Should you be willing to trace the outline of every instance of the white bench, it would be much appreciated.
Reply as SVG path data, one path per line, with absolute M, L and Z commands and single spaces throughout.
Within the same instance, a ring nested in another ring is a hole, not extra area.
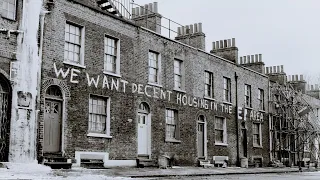
M 74 165 L 79 167 L 81 163 L 81 159 L 86 160 L 103 160 L 103 162 L 106 162 L 109 158 L 109 153 L 105 152 L 88 152 L 76 151 L 75 154 L 76 164 Z
M 229 160 L 228 156 L 213 156 L 213 164 L 216 165 L 220 166 L 221 164 L 222 167 L 226 167 L 227 165 L 227 161 Z

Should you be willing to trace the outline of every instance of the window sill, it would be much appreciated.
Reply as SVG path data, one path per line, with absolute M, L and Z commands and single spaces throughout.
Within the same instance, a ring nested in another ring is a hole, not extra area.
M 104 71 L 102 72 L 106 75 L 108 75 L 121 78 L 122 76 L 119 74 L 112 73 L 110 72 Z
M 69 65 L 79 67 L 85 69 L 86 67 L 86 66 L 79 64 L 72 63 L 67 61 L 63 61 L 63 63 Z
M 16 18 L 14 19 L 9 18 L 5 16 L 0 15 L 2 18 L 10 21 L 17 22 Z
M 231 102 L 223 101 L 223 104 L 233 105 L 232 104 Z
M 257 145 L 253 145 L 254 148 L 261 148 L 262 150 L 263 146 Z
M 245 106 L 245 110 L 246 109 L 254 110 L 253 109 L 252 107 Z
M 207 96 L 204 96 L 203 98 L 208 100 L 215 101 L 215 99 Z
M 165 139 L 165 142 L 177 143 L 181 143 L 181 141 L 176 139 Z
M 185 93 L 187 92 L 183 90 L 178 88 L 175 88 L 172 90 L 184 93 Z
M 228 146 L 228 144 L 226 143 L 215 143 L 215 146 Z
M 98 137 L 111 139 L 113 137 L 106 134 L 93 133 L 89 133 L 88 132 L 87 137 Z
M 266 112 L 265 110 L 259 110 L 259 112 L 263 113 L 267 113 Z
M 148 82 L 148 85 L 155 86 L 162 88 L 163 86 L 159 84 Z

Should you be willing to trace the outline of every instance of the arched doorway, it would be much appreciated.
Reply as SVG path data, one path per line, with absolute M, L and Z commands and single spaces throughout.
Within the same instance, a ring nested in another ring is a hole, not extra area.
M 139 155 L 143 156 L 150 155 L 151 143 L 151 134 L 150 136 L 151 128 L 151 122 L 150 109 L 148 105 L 148 104 L 143 102 L 143 103 L 140 104 L 138 110 L 138 133 L 137 131 L 138 137 L 138 157 Z
M 206 156 L 206 124 L 205 117 L 203 115 L 199 115 L 201 116 L 198 116 L 197 131 L 197 144 L 198 154 L 198 158 L 205 158 Z
M 43 151 L 46 153 L 61 152 L 61 145 L 62 123 L 62 107 L 63 97 L 61 91 L 59 87 L 55 85 L 51 85 L 53 86 L 48 87 L 46 91 L 45 98 L 45 102 L 44 123 L 44 144 Z
M 9 150 L 9 146 L 10 126 L 10 120 L 11 100 L 11 90 L 9 82 L 0 73 L 0 161 L 7 162 L 8 160 Z

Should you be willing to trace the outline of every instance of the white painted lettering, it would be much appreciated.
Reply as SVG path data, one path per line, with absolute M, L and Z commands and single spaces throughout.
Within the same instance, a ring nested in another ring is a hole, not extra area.
M 57 78 L 59 78 L 59 77 L 61 73 L 61 76 L 65 79 L 68 74 L 69 74 L 70 68 L 68 68 L 66 72 L 63 71 L 61 67 L 58 72 L 55 62 L 54 64 L 54 68 L 55 72 Z
M 138 84 L 138 94 L 144 94 L 143 89 L 143 85 L 142 84 Z
M 79 75 L 75 73 L 80 73 L 80 70 L 76 69 L 73 69 L 72 67 L 71 72 L 70 81 L 71 83 L 75 83 L 76 84 L 80 82 L 78 80 L 74 80 L 74 77 L 77 77 Z
M 232 106 L 229 106 L 229 114 L 232 114 Z
M 153 88 L 151 86 L 147 85 L 145 87 L 145 92 L 146 96 L 151 97 L 150 93 L 149 95 L 148 92 L 148 88 Z
M 171 98 L 171 94 L 172 92 L 168 90 L 167 89 L 168 96 L 168 100 L 170 103 Z
M 182 100 L 182 95 L 179 93 L 177 93 L 177 104 L 180 104 L 181 106 L 181 100 L 182 102 L 181 98 Z
M 159 96 L 160 89 L 156 87 L 154 87 L 154 98 L 157 98 L 158 100 Z
M 116 91 L 119 91 L 119 81 L 117 78 L 116 81 L 112 78 L 111 89 L 111 90 L 116 89 Z
M 214 110 L 217 111 L 218 111 L 218 105 L 215 101 L 214 103 Z
M 137 84 L 133 83 L 132 84 L 132 93 L 133 93 L 137 92 L 138 86 L 137 88 Z
M 187 96 L 184 94 L 182 97 L 182 101 L 183 105 L 187 105 L 188 104 L 187 100 Z
M 160 94 L 160 99 L 166 99 L 166 93 L 162 88 Z
M 196 107 L 198 106 L 197 98 L 195 96 L 193 99 L 193 106 Z
M 123 90 L 124 94 L 126 90 L 126 86 L 128 83 L 129 82 L 121 79 L 120 81 L 123 85 Z
M 208 101 L 206 100 L 204 100 L 204 103 L 205 107 L 204 105 L 205 109 L 209 109 Z
M 104 76 L 103 81 L 103 87 L 102 85 L 103 88 L 107 87 L 107 89 L 110 89 L 109 86 L 108 80 L 106 76 Z
M 96 80 L 93 78 L 90 79 L 89 75 L 87 72 L 86 74 L 88 82 L 88 84 L 89 88 L 92 84 L 93 83 L 96 88 L 98 87 L 98 83 L 99 83 L 100 76 L 98 75 Z

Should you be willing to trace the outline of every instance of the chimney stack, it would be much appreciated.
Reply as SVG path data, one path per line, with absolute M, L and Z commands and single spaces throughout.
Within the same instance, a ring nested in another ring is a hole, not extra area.
M 253 55 L 249 55 L 240 57 L 240 61 L 239 63 L 240 65 L 248 68 L 263 74 L 265 73 L 265 71 L 269 73 L 269 68 L 267 69 L 265 69 L 264 65 L 265 65 L 262 61 L 262 54 L 257 54 Z M 247 61 L 244 61 L 244 59 L 248 59 L 248 63 Z
M 212 49 L 210 52 L 211 53 L 226 59 L 231 61 L 235 63 L 238 63 L 238 48 L 236 47 L 235 38 L 231 38 L 233 39 L 222 40 L 211 43 L 213 44 Z M 249 62 L 249 59 L 245 58 L 247 59 L 243 59 L 244 63 L 248 60 Z
M 194 23 L 196 24 L 186 25 L 187 26 L 178 27 L 177 31 L 178 33 L 174 40 L 176 40 L 185 44 L 187 44 L 193 47 L 205 50 L 205 35 L 202 30 L 202 23 Z
M 161 34 L 161 20 L 162 16 L 158 13 L 158 3 L 156 2 L 152 3 L 146 4 L 144 6 L 136 7 L 137 8 L 132 8 L 132 19 L 135 23 L 136 25 L 141 26 Z
M 303 75 L 292 75 L 291 78 L 292 79 L 287 82 L 292 85 L 292 86 L 295 90 L 300 91 L 303 93 L 306 93 L 306 82 L 303 77 Z M 288 79 L 290 79 L 290 74 L 289 77 Z
M 265 70 L 265 74 L 269 76 L 269 78 L 271 81 L 278 82 L 278 83 L 283 85 L 291 78 L 287 78 L 285 72 L 284 73 L 284 69 L 283 65 L 277 65 L 279 66 L 274 66 L 266 67 Z

